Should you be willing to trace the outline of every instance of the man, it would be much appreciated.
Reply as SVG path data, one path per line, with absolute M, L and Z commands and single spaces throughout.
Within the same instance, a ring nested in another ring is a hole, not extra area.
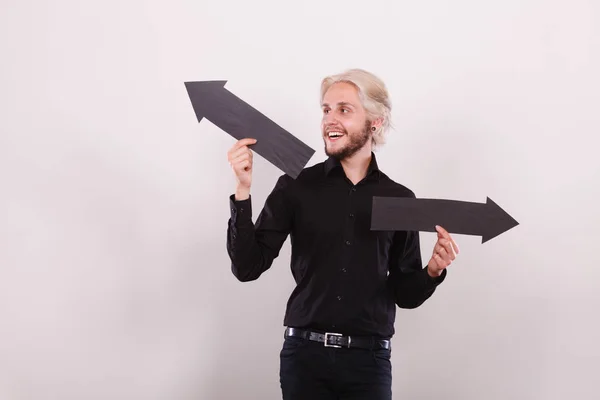
M 386 87 L 380 79 L 365 70 L 354 69 L 324 79 L 321 86 L 322 132 L 327 160 L 304 169 L 295 180 L 286 175 L 280 176 L 254 225 L 252 219 L 250 188 L 252 180 L 252 152 L 249 147 L 257 141 L 249 138 L 238 141 L 228 152 L 228 158 L 238 182 L 235 193 L 230 196 L 231 214 L 227 231 L 227 247 L 233 274 L 241 281 L 255 280 L 272 265 L 288 235 L 292 238 L 291 270 L 297 284 L 288 301 L 284 321 L 286 328 L 280 358 L 280 381 L 283 399 L 370 399 L 391 399 L 391 339 L 394 333 L 395 307 L 416 308 L 429 298 L 446 276 L 446 270 L 459 252 L 456 243 L 442 227 L 437 227 L 438 238 L 426 267 L 422 264 L 418 232 L 370 231 L 372 196 L 414 197 L 414 192 L 392 180 L 378 168 L 374 150 L 384 142 L 384 135 L 389 127 L 391 107 Z

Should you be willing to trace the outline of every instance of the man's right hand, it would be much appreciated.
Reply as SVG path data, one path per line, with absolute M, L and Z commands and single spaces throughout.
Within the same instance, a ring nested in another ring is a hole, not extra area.
M 236 142 L 228 152 L 228 160 L 235 174 L 237 181 L 237 186 L 235 196 L 236 200 L 244 200 L 248 198 L 252 181 L 252 174 L 253 156 L 252 152 L 248 146 L 256 143 L 258 140 L 251 138 L 244 138 Z

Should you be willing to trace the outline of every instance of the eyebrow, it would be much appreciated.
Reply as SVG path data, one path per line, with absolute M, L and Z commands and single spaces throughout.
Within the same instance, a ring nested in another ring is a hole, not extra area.
M 336 104 L 339 106 L 347 106 L 354 107 L 352 103 L 346 102 L 340 102 Z M 320 106 L 325 107 L 329 107 L 329 105 L 328 103 L 324 103 Z

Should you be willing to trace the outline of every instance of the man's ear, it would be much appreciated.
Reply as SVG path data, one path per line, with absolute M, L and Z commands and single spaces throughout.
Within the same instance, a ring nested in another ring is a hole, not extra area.
M 372 121 L 371 126 L 373 126 L 377 128 L 377 129 L 381 128 L 381 127 L 383 123 L 383 117 L 380 117 Z

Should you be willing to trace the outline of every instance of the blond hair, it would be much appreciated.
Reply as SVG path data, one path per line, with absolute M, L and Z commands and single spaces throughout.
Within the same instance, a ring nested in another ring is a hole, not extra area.
M 369 120 L 373 121 L 379 118 L 382 118 L 382 124 L 373 132 L 372 141 L 374 147 L 382 146 L 385 142 L 385 137 L 388 131 L 392 127 L 391 122 L 391 103 L 387 89 L 383 81 L 373 74 L 362 69 L 349 69 L 341 73 L 325 77 L 322 81 L 320 94 L 322 100 L 326 92 L 332 85 L 339 82 L 343 82 L 351 84 L 357 88 L 360 101 L 367 113 Z

